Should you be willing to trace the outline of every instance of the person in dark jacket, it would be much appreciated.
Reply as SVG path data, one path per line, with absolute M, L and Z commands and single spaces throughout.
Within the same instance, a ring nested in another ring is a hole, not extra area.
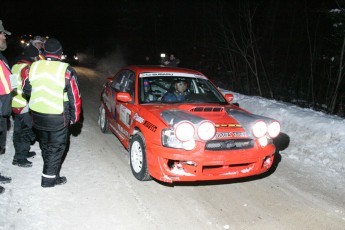
M 173 88 L 171 91 L 167 91 L 163 96 L 162 99 L 163 102 L 183 102 L 189 96 L 190 96 L 188 89 L 188 82 L 184 79 L 179 79 L 173 82 Z
M 37 154 L 33 151 L 30 152 L 30 148 L 31 144 L 35 139 L 35 135 L 32 128 L 32 120 L 31 116 L 29 112 L 29 108 L 27 100 L 23 97 L 22 84 L 22 79 L 28 78 L 29 71 L 31 66 L 32 62 L 39 60 L 39 53 L 38 49 L 31 45 L 24 47 L 23 55 L 19 59 L 19 60 L 12 68 L 12 74 L 16 75 L 17 82 L 17 86 L 16 93 L 12 100 L 12 110 L 14 118 L 13 142 L 15 151 L 14 158 L 12 164 L 21 167 L 31 167 L 33 163 L 26 159 L 36 155 Z
M 34 36 L 34 37 L 31 41 L 30 39 L 30 44 L 38 49 L 39 53 L 39 58 L 40 60 L 44 60 L 45 58 L 43 54 L 44 50 L 45 38 L 44 38 L 40 36 Z
M 169 59 L 167 59 L 164 63 L 164 65 L 172 67 L 177 67 L 179 65 L 180 61 L 180 60 L 176 58 L 174 54 L 170 54 Z
M 53 187 L 57 185 L 65 184 L 67 181 L 66 177 L 60 175 L 60 171 L 62 163 L 62 159 L 66 149 L 68 141 L 68 130 L 69 124 L 73 124 L 77 123 L 80 117 L 81 107 L 81 98 L 78 86 L 76 71 L 68 64 L 61 61 L 62 47 L 59 41 L 54 38 L 49 38 L 45 44 L 45 53 L 46 60 L 41 60 L 33 63 L 30 68 L 29 77 L 25 79 L 23 88 L 24 94 L 30 97 L 29 102 L 29 108 L 31 112 L 33 121 L 33 126 L 36 130 L 37 136 L 40 146 L 44 163 L 41 181 L 41 187 Z
M 11 114 L 12 88 L 10 80 L 11 72 L 10 68 L 9 68 L 7 59 L 2 55 L 2 51 L 6 50 L 7 48 L 6 35 L 11 35 L 10 31 L 5 30 L 1 20 L 0 21 L 0 155 L 5 153 L 6 149 L 7 124 L 7 120 Z M 0 175 L 0 183 L 9 183 L 11 180 L 11 178 Z M 0 185 L 0 194 L 4 192 L 5 189 Z

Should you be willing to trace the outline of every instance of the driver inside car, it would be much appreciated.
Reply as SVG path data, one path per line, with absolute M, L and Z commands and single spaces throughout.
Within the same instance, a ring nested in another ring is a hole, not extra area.
M 185 100 L 188 95 L 188 90 L 187 92 L 188 85 L 187 81 L 183 80 L 178 80 L 174 82 L 174 87 L 173 92 L 168 92 L 163 96 L 162 101 L 167 102 L 180 102 Z

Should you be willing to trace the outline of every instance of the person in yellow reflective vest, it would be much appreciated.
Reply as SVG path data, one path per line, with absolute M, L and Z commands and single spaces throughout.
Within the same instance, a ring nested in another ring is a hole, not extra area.
M 6 58 L 3 56 L 2 51 L 6 50 L 7 48 L 6 35 L 11 35 L 10 31 L 5 30 L 1 20 L 0 21 L 0 155 L 5 153 L 6 149 L 7 122 L 9 117 L 11 113 L 12 87 L 10 82 L 10 78 L 11 72 Z M 7 183 L 11 182 L 11 178 L 0 175 L 0 183 Z M 4 187 L 0 186 L 0 194 L 5 191 Z
M 16 76 L 17 84 L 16 94 L 14 96 L 12 100 L 12 111 L 14 116 L 13 141 L 15 152 L 12 164 L 21 167 L 31 167 L 33 163 L 26 159 L 37 155 L 34 151 L 30 152 L 30 148 L 31 144 L 35 139 L 35 135 L 32 128 L 32 120 L 31 116 L 29 112 L 29 107 L 27 99 L 23 97 L 22 84 L 22 79 L 26 79 L 28 76 L 31 64 L 35 61 L 39 60 L 39 51 L 34 46 L 30 45 L 24 48 L 23 53 L 19 60 L 12 68 L 12 74 Z
M 45 44 L 45 52 L 46 60 L 39 60 L 31 65 L 28 78 L 24 80 L 23 92 L 29 98 L 29 106 L 33 119 L 33 126 L 35 129 L 42 153 L 44 163 L 41 181 L 41 187 L 52 187 L 66 183 L 67 181 L 66 177 L 60 175 L 60 171 L 62 164 L 62 159 L 64 155 L 68 141 L 68 130 L 69 124 L 73 124 L 77 123 L 80 117 L 81 107 L 81 98 L 78 86 L 76 71 L 68 64 L 61 61 L 62 49 L 61 43 L 56 38 L 49 38 Z

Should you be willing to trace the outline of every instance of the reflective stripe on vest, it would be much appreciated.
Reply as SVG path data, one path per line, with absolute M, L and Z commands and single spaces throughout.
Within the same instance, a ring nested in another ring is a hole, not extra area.
M 32 87 L 31 97 L 29 103 L 29 108 L 34 111 L 46 114 L 61 114 L 63 111 L 64 92 L 65 84 L 65 76 L 66 70 L 69 64 L 55 61 L 40 60 L 32 64 L 30 69 L 29 76 L 30 83 Z
M 22 108 L 26 106 L 27 105 L 27 101 L 22 95 L 23 91 L 22 90 L 22 81 L 21 72 L 28 64 L 23 63 L 21 64 L 16 64 L 12 67 L 11 72 L 12 70 L 12 74 L 16 75 L 17 83 L 18 84 L 17 89 L 17 95 L 13 97 L 12 102 L 12 107 L 15 108 Z
M 0 82 L 1 80 L 0 89 L 0 95 L 2 95 L 9 94 L 12 90 L 12 88 L 10 82 L 10 74 L 11 74 L 10 70 L 8 66 L 4 61 L 0 59 Z

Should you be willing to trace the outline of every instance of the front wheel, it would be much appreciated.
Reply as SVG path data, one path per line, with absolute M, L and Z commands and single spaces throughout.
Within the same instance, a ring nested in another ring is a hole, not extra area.
M 151 176 L 149 175 L 148 170 L 146 158 L 146 146 L 145 141 L 143 136 L 140 132 L 138 133 L 132 137 L 130 144 L 130 152 L 129 150 L 130 156 L 130 164 L 133 175 L 139 180 L 142 181 L 146 181 L 151 180 Z
M 106 112 L 103 104 L 102 103 L 99 109 L 99 125 L 102 132 L 103 133 L 109 133 L 108 126 L 108 122 L 106 116 Z

